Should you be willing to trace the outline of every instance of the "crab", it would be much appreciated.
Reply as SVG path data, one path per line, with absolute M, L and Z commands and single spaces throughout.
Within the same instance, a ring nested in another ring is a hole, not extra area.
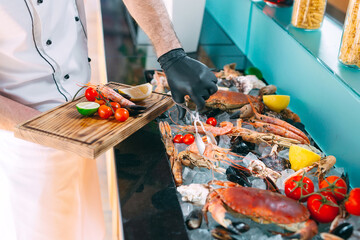
M 243 115 L 246 113 L 247 115 L 252 113 L 251 108 L 249 104 L 249 101 L 248 96 L 255 106 L 260 109 L 260 113 L 262 111 L 263 107 L 263 105 L 259 98 L 252 96 L 247 95 L 239 92 L 235 92 L 222 90 L 218 90 L 215 94 L 211 95 L 209 99 L 206 102 L 206 107 L 213 109 L 219 109 L 223 111 L 232 112 L 230 113 L 240 110 L 242 114 L 239 116 L 244 117 L 248 117 Z M 250 113 L 249 112 L 250 109 Z
M 207 212 L 210 212 L 214 220 L 224 227 L 238 234 L 239 234 L 238 230 L 234 227 L 230 218 L 229 219 L 227 208 L 231 212 L 236 213 L 249 218 L 256 222 L 264 224 L 274 223 L 285 229 L 295 233 L 287 237 L 294 238 L 298 238 L 304 240 L 310 239 L 316 235 L 318 231 L 317 223 L 309 218 L 310 214 L 306 207 L 300 203 L 283 195 L 266 190 L 241 186 L 232 182 L 225 182 L 215 180 L 208 183 L 211 184 L 215 184 L 223 187 L 212 190 L 208 196 L 206 203 L 203 209 L 206 222 L 208 222 L 207 216 Z

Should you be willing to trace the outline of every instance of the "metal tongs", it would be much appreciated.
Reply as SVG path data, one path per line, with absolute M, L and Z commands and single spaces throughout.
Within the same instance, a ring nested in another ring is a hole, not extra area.
M 199 133 L 198 132 L 198 124 L 200 125 L 206 136 L 209 143 L 217 145 L 217 142 L 212 133 L 208 131 L 206 131 L 203 124 L 200 120 L 199 112 L 198 111 L 196 106 L 195 113 L 195 115 L 187 106 L 183 105 L 185 104 L 175 103 L 179 106 L 185 109 L 190 115 L 194 125 L 195 131 L 195 142 L 197 146 L 198 150 L 201 155 L 203 155 L 205 150 L 205 145 Z

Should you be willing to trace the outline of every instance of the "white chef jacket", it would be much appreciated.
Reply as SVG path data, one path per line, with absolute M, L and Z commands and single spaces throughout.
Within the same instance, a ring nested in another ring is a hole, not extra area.
M 102 240 L 105 235 L 103 215 L 101 205 L 100 192 L 95 160 L 81 158 L 73 154 L 42 146 L 15 138 L 12 132 L 0 130 L 0 239 L 9 240 Z M 7 97 L 30 107 L 43 111 L 48 110 L 70 100 L 81 85 L 89 81 L 90 77 L 90 67 L 87 51 L 87 41 L 83 1 L 76 0 L 0 0 L 0 95 Z
M 42 111 L 47 110 L 72 99 L 79 86 L 89 81 L 90 77 L 90 65 L 88 57 L 86 33 L 83 2 L 79 0 L 63 0 L 59 1 L 53 0 L 0 0 L 0 94 L 28 106 Z

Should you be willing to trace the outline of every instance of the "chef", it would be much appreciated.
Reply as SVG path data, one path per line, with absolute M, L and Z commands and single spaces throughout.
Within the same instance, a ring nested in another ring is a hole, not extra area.
M 90 61 L 88 57 L 86 25 L 83 0 L 14 0 L 8 1 L 0 0 L 0 237 L 5 240 L 71 240 L 75 239 L 94 240 L 104 239 L 105 230 L 100 198 L 100 191 L 95 160 L 85 159 L 72 154 L 14 138 L 13 132 L 14 126 L 43 112 L 71 100 L 81 83 L 86 84 L 90 79 Z M 173 29 L 162 0 L 123 0 L 129 11 L 151 40 L 155 48 L 159 63 L 167 75 L 173 98 L 178 103 L 184 102 L 184 95 L 189 95 L 201 110 L 204 106 L 204 101 L 217 90 L 215 77 L 205 65 L 187 56 L 183 50 Z M 181 110 L 181 116 L 185 113 Z

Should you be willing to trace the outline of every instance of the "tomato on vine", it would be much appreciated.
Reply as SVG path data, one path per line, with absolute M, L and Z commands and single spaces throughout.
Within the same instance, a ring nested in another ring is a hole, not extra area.
M 211 117 L 207 119 L 206 123 L 211 125 L 215 127 L 217 124 L 217 120 L 213 117 Z
M 96 97 L 95 102 L 101 105 L 105 105 L 106 103 L 107 102 L 103 99 L 99 99 L 97 98 Z
M 360 216 L 360 188 L 355 188 L 351 190 L 349 195 L 347 199 L 345 201 L 345 208 L 347 211 L 349 213 L 353 215 Z
M 335 197 L 329 194 L 324 195 L 320 193 L 321 194 L 315 194 L 310 196 L 307 201 L 307 207 L 313 219 L 320 223 L 329 223 L 335 219 L 339 212 L 339 206 L 337 205 Z
M 183 138 L 183 143 L 187 144 L 188 145 L 192 144 L 195 140 L 195 136 L 194 138 L 193 134 L 187 133 L 189 134 L 185 134 Z
M 333 195 L 338 202 L 342 201 L 345 197 L 347 192 L 347 187 L 346 183 L 342 178 L 335 176 L 330 176 L 320 182 L 319 186 L 320 190 L 326 190 L 323 192 L 326 192 Z
M 300 200 L 303 202 L 307 200 L 307 197 L 303 197 L 309 194 L 314 192 L 314 185 L 311 179 L 305 176 L 294 176 L 290 178 L 285 182 L 285 194 L 286 196 L 295 200 Z
M 183 143 L 183 139 L 184 137 L 180 134 L 178 134 L 174 136 L 173 141 L 175 143 Z
M 119 103 L 115 102 L 110 102 L 110 104 L 112 108 L 114 111 L 114 113 L 117 109 L 121 108 L 121 105 Z
M 99 92 L 95 91 L 97 90 L 91 87 L 88 87 L 85 92 L 85 96 L 88 101 L 95 101 L 99 94 L 97 93 Z
M 129 117 L 129 113 L 127 109 L 123 108 L 120 108 L 116 110 L 115 113 L 115 119 L 121 122 L 122 122 L 126 121 Z
M 113 114 L 112 110 L 109 106 L 103 105 L 101 105 L 98 110 L 98 114 L 101 118 L 106 119 L 107 119 Z

